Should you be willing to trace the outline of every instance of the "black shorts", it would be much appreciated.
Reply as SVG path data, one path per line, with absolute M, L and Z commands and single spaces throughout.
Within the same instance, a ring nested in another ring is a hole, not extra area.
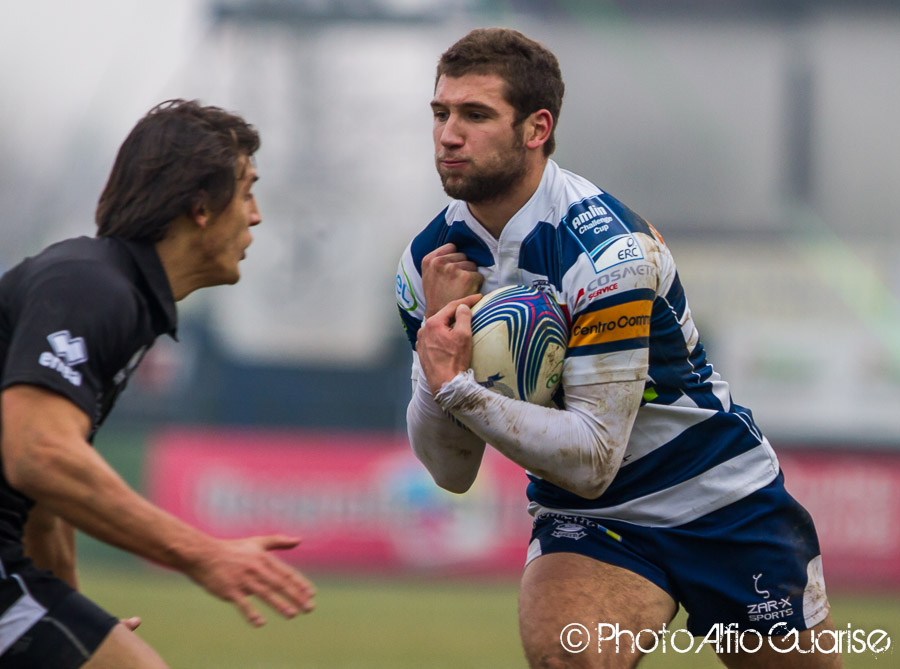
M 84 664 L 119 621 L 114 617 L 47 571 L 38 569 L 26 558 L 3 559 L 0 555 L 0 668 L 5 669 L 74 669 Z

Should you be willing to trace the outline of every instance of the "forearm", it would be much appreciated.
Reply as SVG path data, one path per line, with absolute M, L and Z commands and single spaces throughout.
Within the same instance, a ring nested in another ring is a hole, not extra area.
M 183 572 L 211 593 L 236 605 L 250 622 L 259 626 L 265 620 L 247 599 L 248 594 L 256 595 L 287 617 L 312 609 L 313 589 L 307 580 L 269 553 L 274 550 L 295 548 L 300 538 L 275 535 L 226 540 L 214 538 L 156 507 L 129 487 L 85 440 L 91 423 L 87 415 L 67 399 L 38 387 L 19 385 L 7 389 L 1 394 L 3 426 L 0 441 L 4 473 L 10 485 L 32 499 L 40 506 L 100 540 L 147 559 Z
M 41 482 L 26 492 L 37 501 L 72 525 L 99 540 L 130 552 L 157 563 L 183 571 L 189 571 L 200 551 L 212 549 L 212 538 L 155 506 L 127 485 L 115 471 L 89 445 L 85 444 L 80 453 L 72 453 L 71 449 L 58 449 L 50 466 L 46 467 Z
M 407 409 L 407 421 L 409 440 L 413 451 L 439 486 L 456 493 L 466 492 L 473 483 L 479 470 L 485 446 L 484 440 L 465 427 L 458 424 L 440 408 L 430 392 L 421 371 L 417 369 L 417 377 L 413 381 L 413 395 Z
M 537 406 L 505 397 L 484 388 L 475 382 L 470 372 L 464 372 L 444 385 L 435 397 L 438 403 L 474 432 L 511 460 L 551 483 L 585 498 L 596 498 L 609 486 L 621 463 L 640 400 L 643 383 L 638 381 L 609 383 L 567 389 L 566 411 Z
M 215 540 L 153 505 L 128 486 L 85 439 L 91 425 L 88 417 L 74 405 L 61 396 L 37 387 L 23 385 L 10 387 L 2 393 L 2 448 L 4 470 L 9 483 L 51 513 L 100 540 L 161 564 L 184 571 L 194 564 L 202 551 L 215 551 Z
M 38 568 L 50 570 L 56 576 L 66 582 L 74 588 L 78 589 L 76 562 L 75 532 L 70 524 L 41 505 L 37 505 L 30 511 L 23 533 L 24 552 Z

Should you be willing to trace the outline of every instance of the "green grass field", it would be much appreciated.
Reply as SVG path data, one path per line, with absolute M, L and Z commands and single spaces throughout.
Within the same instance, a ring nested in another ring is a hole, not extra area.
M 138 633 L 159 651 L 172 667 L 190 669 L 334 668 L 339 669 L 516 668 L 524 666 L 518 640 L 515 582 L 384 580 L 366 578 L 340 579 L 309 574 L 318 585 L 317 611 L 289 622 L 268 614 L 269 624 L 257 630 L 245 624 L 233 607 L 210 597 L 180 575 L 140 565 L 136 567 L 82 568 L 82 590 L 117 616 L 139 615 L 145 620 Z M 893 593 L 883 596 L 831 596 L 837 629 L 883 629 L 900 644 L 900 597 Z M 649 656 L 641 667 L 705 668 L 721 666 L 707 647 L 699 654 L 656 653 Z M 844 655 L 847 668 L 900 666 L 900 653 L 872 654 Z M 683 613 L 669 628 L 684 628 Z

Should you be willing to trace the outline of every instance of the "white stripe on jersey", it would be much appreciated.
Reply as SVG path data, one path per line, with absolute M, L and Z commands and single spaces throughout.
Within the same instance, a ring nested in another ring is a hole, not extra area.
M 759 446 L 707 470 L 695 477 L 678 484 L 615 506 L 600 508 L 559 509 L 545 507 L 534 502 L 529 503 L 528 511 L 535 517 L 548 512 L 576 515 L 594 518 L 614 519 L 651 527 L 675 527 L 699 518 L 742 498 L 772 481 L 778 475 L 779 467 L 777 458 L 768 441 L 764 440 Z
M 634 424 L 622 467 L 627 467 L 646 455 L 675 439 L 686 430 L 706 420 L 717 413 L 708 409 L 700 409 L 695 406 L 689 407 L 662 406 L 646 404 L 638 413 Z

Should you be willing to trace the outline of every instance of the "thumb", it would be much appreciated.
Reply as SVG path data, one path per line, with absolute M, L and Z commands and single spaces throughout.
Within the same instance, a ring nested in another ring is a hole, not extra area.
M 141 617 L 131 617 L 119 620 L 123 625 L 131 631 L 134 631 L 141 623 Z
M 466 328 L 471 329 L 472 312 L 470 307 L 464 303 L 457 306 L 455 314 L 455 324 L 454 329 L 461 325 Z
M 301 542 L 301 538 L 284 535 L 271 535 L 260 538 L 262 547 L 267 551 L 276 550 L 286 550 L 296 547 Z

